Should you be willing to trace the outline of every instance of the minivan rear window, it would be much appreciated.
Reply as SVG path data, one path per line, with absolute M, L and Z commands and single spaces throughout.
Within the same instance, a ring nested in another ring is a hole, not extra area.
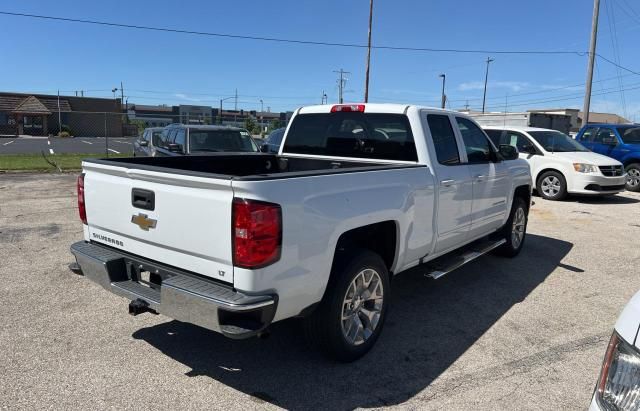
M 305 114 L 297 115 L 293 120 L 286 137 L 283 152 L 290 153 L 376 159 L 411 161 L 418 161 L 414 140 L 407 117 L 400 114 L 385 114 L 354 112 L 337 112 L 335 113 Z

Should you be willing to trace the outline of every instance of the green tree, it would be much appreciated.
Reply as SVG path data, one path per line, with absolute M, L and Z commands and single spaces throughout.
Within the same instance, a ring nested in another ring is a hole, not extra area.
M 272 131 L 279 128 L 284 127 L 284 125 L 282 121 L 278 119 L 273 119 L 275 120 L 272 120 L 269 127 L 269 131 Z
M 247 117 L 244 122 L 244 128 L 248 130 L 251 134 L 256 134 L 260 132 L 259 127 L 255 120 L 250 116 L 247 116 Z

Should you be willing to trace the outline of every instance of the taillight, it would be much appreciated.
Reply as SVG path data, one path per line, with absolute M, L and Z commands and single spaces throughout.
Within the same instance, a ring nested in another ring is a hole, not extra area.
M 365 110 L 365 105 L 363 104 L 349 104 L 345 105 L 336 105 L 332 106 L 331 111 L 331 113 L 340 112 L 364 112 Z
M 77 200 L 78 204 L 79 216 L 83 224 L 87 224 L 86 207 L 85 203 L 84 180 L 84 174 L 80 174 L 77 179 Z
M 265 202 L 234 198 L 233 203 L 232 218 L 233 262 L 235 266 L 253 269 L 263 267 L 277 261 L 280 257 L 282 233 L 282 214 L 280 205 Z

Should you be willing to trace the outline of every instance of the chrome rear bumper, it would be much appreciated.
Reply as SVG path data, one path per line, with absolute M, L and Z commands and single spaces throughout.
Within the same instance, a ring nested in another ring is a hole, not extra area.
M 269 294 L 261 295 L 247 295 L 208 279 L 116 250 L 98 244 L 81 241 L 73 244 L 70 249 L 85 276 L 110 292 L 134 301 L 140 300 L 150 309 L 180 321 L 188 322 L 221 333 L 232 338 L 247 338 L 257 334 L 270 324 L 274 316 L 277 304 L 277 296 Z M 153 278 L 152 282 L 142 281 L 142 272 L 148 272 Z

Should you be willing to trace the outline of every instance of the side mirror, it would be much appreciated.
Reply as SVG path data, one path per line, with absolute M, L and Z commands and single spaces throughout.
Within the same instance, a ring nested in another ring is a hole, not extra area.
M 167 146 L 168 151 L 175 153 L 183 153 L 183 148 L 181 144 L 171 143 Z
M 538 154 L 537 151 L 534 146 L 529 144 L 529 145 L 524 146 L 521 151 L 521 152 L 533 155 Z
M 499 150 L 500 154 L 504 160 L 514 160 L 519 158 L 518 152 L 516 148 L 516 147 L 510 145 L 502 144 L 504 145 L 500 145 Z
M 148 141 L 144 140 L 139 140 L 138 144 L 140 145 L 138 146 L 144 147 L 148 147 Z
M 618 143 L 615 137 L 608 136 L 610 137 L 604 137 L 602 141 L 604 145 L 614 146 L 618 144 Z

